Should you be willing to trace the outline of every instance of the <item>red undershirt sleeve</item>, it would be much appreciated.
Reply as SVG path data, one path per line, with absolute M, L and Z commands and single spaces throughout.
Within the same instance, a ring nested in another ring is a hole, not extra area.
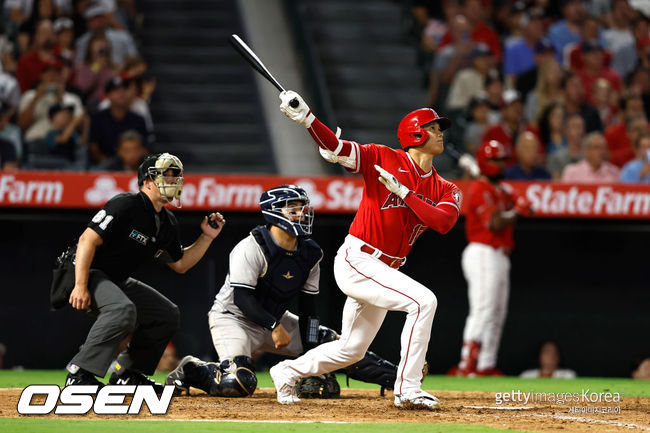
M 422 222 L 428 227 L 443 234 L 449 232 L 457 222 L 459 215 L 459 209 L 454 203 L 448 202 L 440 202 L 437 207 L 427 203 L 411 192 L 409 192 L 403 200 Z

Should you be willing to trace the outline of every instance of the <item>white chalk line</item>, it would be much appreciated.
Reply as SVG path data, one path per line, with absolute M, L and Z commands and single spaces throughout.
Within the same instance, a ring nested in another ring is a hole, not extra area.
M 514 407 L 488 406 L 463 406 L 463 408 L 472 409 L 482 409 L 503 410 L 530 410 L 534 409 L 533 407 L 525 406 Z
M 601 420 L 588 418 L 565 415 L 549 414 L 515 414 L 507 416 L 510 418 L 523 418 L 527 417 L 548 418 L 562 420 L 573 421 L 596 424 L 603 424 L 612 426 L 639 429 L 645 431 L 650 431 L 650 427 L 636 424 L 605 420 Z M 467 416 L 482 418 L 489 418 L 491 415 L 479 414 L 464 414 Z M 495 418 L 500 418 L 500 416 L 495 416 Z

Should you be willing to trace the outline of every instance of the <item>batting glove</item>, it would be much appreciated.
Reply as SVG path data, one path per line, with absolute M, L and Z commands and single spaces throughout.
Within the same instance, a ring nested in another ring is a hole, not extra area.
M 292 90 L 280 92 L 279 99 L 281 100 L 280 109 L 285 115 L 295 122 L 302 125 L 306 128 L 310 127 L 315 117 L 311 113 L 311 111 L 300 95 Z M 295 99 L 299 104 L 295 107 L 291 107 L 291 101 Z
M 378 165 L 374 165 L 375 169 L 379 172 L 380 175 L 378 179 L 389 191 L 404 199 L 409 192 L 408 188 L 400 183 L 393 175 Z
M 525 217 L 529 217 L 533 215 L 534 210 L 530 202 L 524 196 L 518 196 L 515 202 L 514 208 L 515 212 L 521 216 Z

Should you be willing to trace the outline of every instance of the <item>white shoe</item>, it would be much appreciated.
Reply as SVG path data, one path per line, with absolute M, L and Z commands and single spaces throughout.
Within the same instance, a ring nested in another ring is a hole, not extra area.
M 396 407 L 406 409 L 415 409 L 436 410 L 440 409 L 440 402 L 436 397 L 422 390 L 418 390 L 401 395 L 395 395 L 394 404 Z
M 277 401 L 281 404 L 292 404 L 300 402 L 300 400 L 297 395 L 295 383 L 291 383 L 291 381 L 285 378 L 281 371 L 281 367 L 278 364 L 270 368 L 269 372 L 276 389 L 276 393 Z

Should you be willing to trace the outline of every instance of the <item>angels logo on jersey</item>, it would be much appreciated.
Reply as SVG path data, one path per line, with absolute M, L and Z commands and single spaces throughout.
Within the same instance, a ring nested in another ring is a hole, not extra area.
M 393 193 L 390 193 L 386 199 L 384 203 L 381 208 L 381 210 L 392 208 L 403 207 L 407 207 L 406 203 L 400 197 Z M 435 206 L 438 205 L 430 199 L 420 194 L 415 195 L 427 203 L 431 205 Z

